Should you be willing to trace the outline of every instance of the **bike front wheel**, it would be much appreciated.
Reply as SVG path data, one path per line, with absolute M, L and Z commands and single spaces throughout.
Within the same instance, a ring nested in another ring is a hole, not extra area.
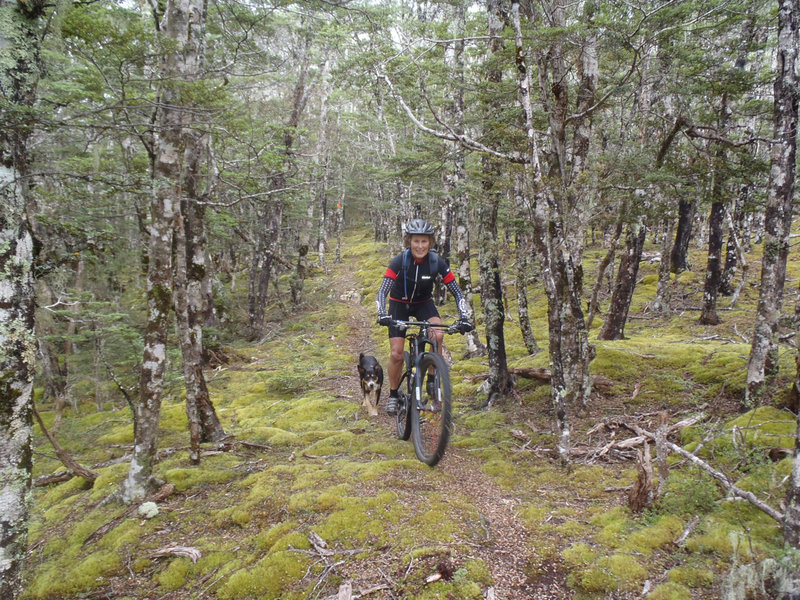
M 412 440 L 418 460 L 430 466 L 434 466 L 441 460 L 448 443 L 452 428 L 451 390 L 448 367 L 442 357 L 437 353 L 427 352 L 422 355 L 415 384 L 414 396 L 411 400 Z
M 396 430 L 397 438 L 406 441 L 411 437 L 411 422 L 410 417 L 413 394 L 413 382 L 411 376 L 410 356 L 408 352 L 404 352 L 404 364 L 406 368 L 406 381 L 407 393 L 400 392 L 399 395 L 398 407 L 396 415 Z

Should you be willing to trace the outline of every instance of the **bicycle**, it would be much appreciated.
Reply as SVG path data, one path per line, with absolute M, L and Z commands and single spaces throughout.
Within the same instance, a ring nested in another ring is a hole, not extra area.
M 398 438 L 406 441 L 411 437 L 417 458 L 428 466 L 435 466 L 444 455 L 452 430 L 452 412 L 449 367 L 438 352 L 438 343 L 430 337 L 430 329 L 435 328 L 444 329 L 446 333 L 456 333 L 456 324 L 448 325 L 426 321 L 395 321 L 392 325 L 405 329 L 405 337 L 408 341 L 408 351 L 404 351 L 404 361 L 405 369 L 401 377 L 396 420 L 396 432 Z M 419 332 L 410 332 L 409 328 L 419 327 Z M 407 393 L 401 390 L 405 380 Z

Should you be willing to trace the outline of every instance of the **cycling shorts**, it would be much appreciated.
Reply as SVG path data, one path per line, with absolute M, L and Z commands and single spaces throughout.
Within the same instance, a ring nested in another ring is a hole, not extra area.
M 408 321 L 412 316 L 419 321 L 428 320 L 432 317 L 440 317 L 433 299 L 417 303 L 407 303 L 394 300 L 390 298 L 388 313 L 394 320 Z M 389 326 L 389 338 L 405 336 L 405 331 L 393 326 Z

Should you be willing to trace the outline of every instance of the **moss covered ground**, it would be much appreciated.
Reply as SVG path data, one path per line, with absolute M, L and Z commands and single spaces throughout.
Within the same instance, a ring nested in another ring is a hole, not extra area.
M 392 250 L 355 233 L 345 238 L 342 263 L 316 269 L 306 284 L 304 304 L 291 310 L 271 305 L 267 335 L 257 343 L 234 342 L 226 353 L 234 359 L 206 374 L 218 415 L 235 442 L 222 449 L 208 445 L 199 467 L 188 462 L 186 417 L 179 392 L 166 397 L 161 414 L 160 448 L 168 450 L 157 464 L 155 475 L 176 487 L 152 518 L 130 514 L 112 496 L 127 472 L 128 462 L 102 467 L 92 488 L 76 478 L 35 489 L 24 597 L 32 599 L 124 598 L 304 599 L 334 597 L 342 582 L 351 581 L 355 593 L 367 598 L 480 599 L 493 587 L 501 598 L 587 598 L 709 599 L 721 597 L 726 574 L 733 565 L 782 556 L 780 528 L 772 519 L 746 503 L 730 498 L 710 476 L 674 458 L 663 496 L 647 511 L 632 513 L 626 495 L 637 476 L 633 452 L 596 453 L 610 438 L 588 431 L 607 418 L 654 428 L 659 411 L 667 411 L 671 423 L 702 410 L 709 418 L 672 438 L 777 508 L 784 496 L 791 459 L 770 460 L 770 449 L 793 447 L 796 422 L 777 392 L 767 405 L 744 413 L 739 408 L 757 290 L 747 285 L 739 304 L 729 311 L 721 298 L 723 324 L 714 328 L 698 325 L 702 277 L 686 272 L 675 280 L 676 309 L 667 318 L 648 313 L 658 265 L 644 263 L 624 341 L 597 342 L 598 319 L 591 330 L 598 353 L 591 369 L 612 382 L 585 410 L 571 413 L 576 458 L 568 470 L 558 464 L 547 385 L 521 378 L 513 395 L 487 408 L 478 388 L 488 368 L 486 357 L 464 358 L 463 338 L 449 336 L 456 429 L 446 458 L 433 470 L 416 461 L 411 443 L 396 440 L 389 417 L 369 418 L 360 405 L 355 365 L 360 351 L 371 351 L 385 364 L 389 348 L 384 332 L 374 324 L 374 293 Z M 126 455 L 134 437 L 128 409 L 95 412 L 88 398 L 78 414 L 68 413 L 58 433 L 61 445 L 88 466 Z M 511 367 L 548 367 L 547 352 L 527 356 L 516 321 L 505 323 L 509 362 Z M 530 285 L 534 335 L 546 349 L 546 301 L 540 285 Z M 37 428 L 35 477 L 63 469 Z M 778 389 L 786 388 L 794 367 L 794 350 L 782 349 Z M 171 547 L 194 547 L 199 555 L 159 551 Z M 595 264 L 603 249 L 590 248 L 586 265 Z M 439 308 L 445 320 L 456 315 L 451 303 Z M 39 408 L 47 425 L 54 414 L 45 406 Z M 92 534 L 112 521 L 114 526 L 102 536 Z

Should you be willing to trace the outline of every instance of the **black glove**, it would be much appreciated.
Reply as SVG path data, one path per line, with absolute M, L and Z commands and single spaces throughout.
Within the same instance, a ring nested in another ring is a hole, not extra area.
M 474 330 L 474 327 L 470 321 L 466 318 L 462 318 L 457 322 L 456 327 L 457 331 L 463 334 Z
M 383 326 L 388 327 L 392 325 L 393 319 L 390 315 L 382 315 L 378 317 L 378 321 L 379 325 Z

